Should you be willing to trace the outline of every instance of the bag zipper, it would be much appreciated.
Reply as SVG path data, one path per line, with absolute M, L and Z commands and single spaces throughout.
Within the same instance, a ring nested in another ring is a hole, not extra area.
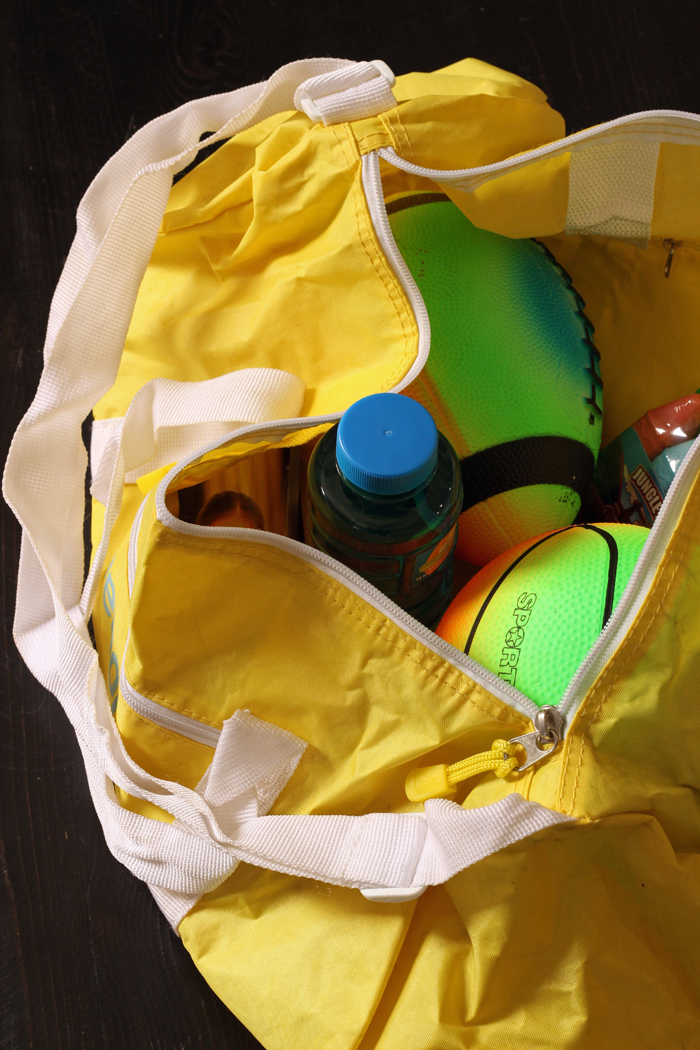
M 322 552 L 284 536 L 239 528 L 200 526 L 175 518 L 165 505 L 165 493 L 176 477 L 201 456 L 223 447 L 220 438 L 172 468 L 159 484 L 155 494 L 156 516 L 159 522 L 176 533 L 208 538 L 225 537 L 252 544 L 261 543 L 293 555 L 331 577 L 360 597 L 403 631 L 537 726 L 534 732 L 515 738 L 526 748 L 527 760 L 519 767 L 521 771 L 550 754 L 564 737 L 581 702 L 624 638 L 646 597 L 700 465 L 700 437 L 686 456 L 671 486 L 629 581 L 611 618 L 575 674 L 558 704 L 552 708 L 558 715 L 548 727 L 554 731 L 556 741 L 544 738 L 536 720 L 541 709 L 522 693 L 422 625 L 376 588 L 344 565 Z M 137 692 L 121 672 L 120 687 L 125 704 L 151 721 L 198 742 L 215 748 L 221 731 L 193 718 L 167 709 Z M 245 427 L 233 433 L 229 441 L 254 438 L 279 440 L 296 431 L 336 420 L 335 416 L 299 419 Z M 145 499 L 132 525 L 129 545 L 128 574 L 130 595 L 136 571 L 138 538 L 145 505 Z
M 120 676 L 120 690 L 125 704 L 136 713 L 159 726 L 177 733 L 191 740 L 215 749 L 222 731 L 216 727 L 208 725 L 194 718 L 169 709 L 137 692 L 129 682 L 122 665 Z M 129 635 L 126 642 L 128 646 Z
M 660 243 L 661 247 L 667 252 L 666 262 L 664 268 L 664 275 L 667 279 L 670 277 L 672 265 L 674 261 L 676 251 L 680 249 L 695 251 L 700 251 L 700 245 L 695 242 L 687 240 L 679 240 L 672 238 L 664 238 Z
M 569 726 L 583 699 L 624 639 L 644 602 L 677 524 L 683 507 L 700 468 L 700 437 L 698 437 L 684 459 L 670 487 L 626 587 L 615 611 L 578 669 L 557 706 L 565 727 Z
M 550 708 L 555 714 L 543 737 L 537 716 L 541 709 L 530 699 L 426 628 L 356 573 L 334 559 L 297 541 L 271 533 L 248 534 L 252 530 L 199 526 L 176 519 L 165 506 L 165 492 L 175 477 L 200 457 L 244 436 L 281 440 L 295 431 L 338 421 L 341 412 L 329 416 L 282 421 L 241 428 L 223 442 L 219 439 L 199 450 L 172 468 L 159 484 L 155 495 L 157 520 L 175 532 L 201 536 L 226 536 L 246 542 L 263 542 L 288 552 L 321 570 L 364 599 L 413 638 L 534 723 L 535 731 L 516 738 L 525 748 L 527 758 L 519 772 L 552 753 L 565 736 L 576 710 L 630 627 L 647 594 L 700 463 L 700 437 L 692 447 L 673 482 L 615 612 L 572 679 L 559 704 Z M 378 157 L 403 170 L 446 181 L 466 178 L 485 181 L 512 167 L 519 167 L 554 152 L 561 152 L 587 140 L 605 138 L 617 128 L 638 122 L 649 126 L 649 133 L 673 140 L 672 125 L 662 123 L 660 133 L 652 122 L 678 120 L 681 128 L 698 128 L 699 116 L 681 111 L 647 111 L 600 125 L 501 162 L 479 168 L 451 170 L 425 169 L 402 159 L 390 147 L 363 156 L 363 186 L 376 235 L 414 311 L 419 333 L 418 356 L 407 376 L 394 388 L 397 392 L 409 384 L 427 359 L 430 341 L 429 318 L 421 295 L 394 241 L 384 206 Z M 122 674 L 124 702 L 149 719 L 215 748 L 220 731 L 176 712 L 165 712 L 162 706 L 137 693 Z M 137 543 L 145 500 L 132 525 L 129 549 L 129 593 L 135 576 Z
M 206 451 L 221 447 L 220 440 L 205 450 L 200 450 L 187 460 L 175 466 L 161 481 L 156 492 L 156 515 L 161 524 L 182 534 L 213 538 L 222 536 L 249 542 L 260 542 L 292 554 L 330 576 L 384 614 L 407 633 L 517 711 L 534 721 L 539 709 L 530 699 L 442 639 L 403 610 L 376 588 L 344 565 L 324 553 L 301 542 L 275 534 L 240 528 L 202 526 L 184 522 L 172 515 L 165 504 L 165 493 L 171 481 L 191 463 Z M 215 747 L 220 731 L 191 717 L 167 710 L 160 704 L 138 693 L 128 681 L 122 665 L 120 687 L 124 701 L 130 708 L 152 721 L 194 740 Z M 137 566 L 138 540 L 147 497 L 140 506 L 131 528 L 127 560 L 128 589 L 131 596 Z M 266 431 L 271 438 L 279 436 L 280 422 L 244 428 L 246 437 L 262 436 Z M 321 419 L 292 420 L 284 435 L 328 420 L 328 416 Z
M 398 606 L 389 598 L 362 577 L 332 557 L 302 542 L 273 533 L 241 528 L 204 526 L 185 522 L 173 516 L 166 506 L 164 498 L 169 483 L 186 467 L 184 463 L 172 469 L 159 485 L 156 494 L 156 516 L 161 523 L 173 531 L 187 535 L 212 538 L 226 537 L 248 542 L 259 542 L 291 554 L 333 578 L 390 619 L 408 634 L 526 717 L 534 719 L 539 708 L 523 694 L 442 639 Z M 305 429 L 320 421 L 306 419 L 292 421 L 294 430 Z M 248 428 L 247 438 L 253 437 L 252 428 Z M 279 429 L 279 422 L 268 426 Z M 261 433 L 262 427 L 255 430 L 256 435 Z

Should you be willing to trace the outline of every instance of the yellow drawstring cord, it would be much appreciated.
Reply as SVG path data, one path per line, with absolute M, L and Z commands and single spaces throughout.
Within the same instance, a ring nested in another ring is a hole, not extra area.
M 502 739 L 494 740 L 490 751 L 479 753 L 461 761 L 448 766 L 443 764 L 412 770 L 406 778 L 405 787 L 407 796 L 411 801 L 424 802 L 431 798 L 456 794 L 456 784 L 482 772 L 494 771 L 498 777 L 504 777 L 519 765 L 519 760 L 516 756 L 516 750 L 518 746 Z

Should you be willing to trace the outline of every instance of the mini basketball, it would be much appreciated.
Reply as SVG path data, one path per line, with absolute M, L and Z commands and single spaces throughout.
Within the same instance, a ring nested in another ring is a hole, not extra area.
M 397 245 L 424 299 L 431 323 L 431 352 L 423 372 L 405 392 L 426 406 L 461 458 L 465 501 L 460 521 L 457 557 L 480 566 L 527 538 L 573 523 L 591 478 L 600 446 L 602 427 L 602 383 L 598 366 L 599 354 L 592 341 L 593 326 L 583 313 L 584 302 L 572 287 L 570 278 L 543 245 L 530 239 L 512 239 L 476 228 L 446 195 L 439 193 L 403 193 L 387 200 L 387 213 Z
M 439 624 L 436 633 L 540 705 L 559 703 L 572 677 L 611 616 L 627 584 L 650 530 L 640 526 L 607 523 L 599 525 L 576 525 L 531 539 L 502 554 L 473 577 L 454 599 Z

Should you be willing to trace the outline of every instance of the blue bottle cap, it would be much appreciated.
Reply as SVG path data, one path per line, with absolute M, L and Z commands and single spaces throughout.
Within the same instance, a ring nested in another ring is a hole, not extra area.
M 434 421 L 426 409 L 412 398 L 395 393 L 380 393 L 363 398 L 346 410 L 339 423 L 336 445 L 336 458 L 339 469 L 345 478 L 363 491 L 384 495 L 401 494 L 416 488 L 431 475 L 437 462 L 438 432 Z

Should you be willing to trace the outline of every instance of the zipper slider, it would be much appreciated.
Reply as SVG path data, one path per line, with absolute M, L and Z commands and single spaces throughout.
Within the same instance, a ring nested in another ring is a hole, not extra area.
M 516 737 L 508 741 L 500 739 L 494 741 L 490 751 L 477 754 L 451 765 L 442 764 L 411 770 L 406 777 L 405 790 L 409 800 L 422 802 L 439 797 L 448 798 L 456 793 L 456 784 L 480 773 L 491 771 L 501 778 L 512 772 L 521 772 L 550 754 L 555 750 L 560 740 L 562 718 L 556 707 L 545 705 L 534 716 L 535 732 Z M 516 751 L 519 747 L 525 751 L 525 762 L 519 766 Z
M 669 238 L 670 239 L 664 239 L 661 246 L 668 251 L 668 255 L 664 270 L 664 277 L 669 278 L 674 256 L 675 248 L 682 246 L 683 241 L 675 241 Z
M 510 740 L 510 745 L 519 745 L 525 750 L 526 759 L 523 764 L 514 768 L 513 772 L 521 772 L 538 762 L 555 751 L 561 739 L 561 732 L 562 718 L 557 708 L 551 705 L 543 705 L 534 717 L 535 731 Z

